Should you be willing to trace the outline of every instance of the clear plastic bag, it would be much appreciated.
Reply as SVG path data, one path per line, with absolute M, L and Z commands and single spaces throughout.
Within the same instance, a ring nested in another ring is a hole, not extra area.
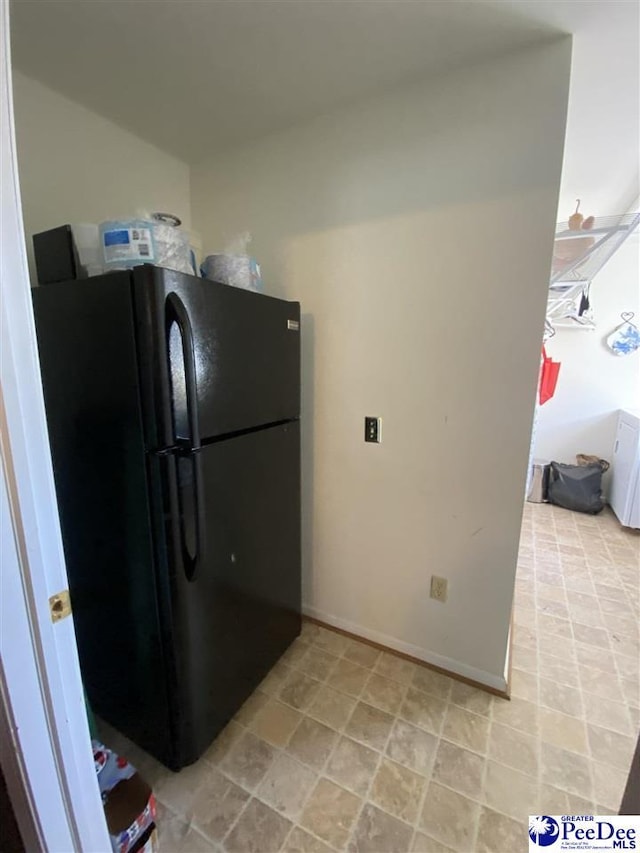
M 208 255 L 204 260 L 201 267 L 201 273 L 205 278 L 256 292 L 263 292 L 263 286 L 260 268 L 256 260 L 248 254 L 248 245 L 251 240 L 251 234 L 243 231 L 228 242 L 223 253 Z

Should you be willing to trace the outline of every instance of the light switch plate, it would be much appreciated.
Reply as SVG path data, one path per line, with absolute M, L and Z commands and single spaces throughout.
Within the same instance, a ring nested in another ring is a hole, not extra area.
M 365 442 L 381 443 L 381 417 L 365 416 Z

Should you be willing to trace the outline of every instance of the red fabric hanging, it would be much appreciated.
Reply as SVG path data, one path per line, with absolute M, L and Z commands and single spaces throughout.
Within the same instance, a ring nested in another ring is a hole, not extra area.
M 545 346 L 542 347 L 542 361 L 539 388 L 539 403 L 542 405 L 554 396 L 561 364 L 560 362 L 555 361 L 546 354 Z

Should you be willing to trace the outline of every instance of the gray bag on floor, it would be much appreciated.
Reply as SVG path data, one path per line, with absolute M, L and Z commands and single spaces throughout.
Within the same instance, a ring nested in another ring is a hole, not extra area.
M 583 465 L 570 465 L 552 461 L 550 465 L 549 482 L 547 495 L 549 502 L 568 509 L 580 512 L 595 514 L 601 512 L 604 507 L 601 487 L 603 467 L 599 462 Z

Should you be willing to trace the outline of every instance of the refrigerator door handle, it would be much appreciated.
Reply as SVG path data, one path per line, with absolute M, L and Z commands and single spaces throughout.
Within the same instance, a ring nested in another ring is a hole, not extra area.
M 184 370 L 186 403 L 189 432 L 188 444 L 190 449 L 200 449 L 200 440 L 197 410 L 197 391 L 194 344 L 192 327 L 186 307 L 176 292 L 171 292 L 166 297 L 165 306 L 167 345 L 167 353 L 170 354 L 170 345 L 169 338 L 172 325 L 176 324 L 180 333 Z M 171 375 L 171 367 L 169 363 L 169 370 Z
M 175 435 L 175 409 L 174 413 L 174 435 L 175 443 L 184 447 L 182 451 L 178 450 L 177 468 L 180 474 L 186 464 L 190 465 L 190 475 L 186 477 L 179 476 L 180 524 L 181 548 L 186 578 L 190 581 L 195 581 L 200 562 L 204 559 L 205 543 L 205 521 L 204 492 L 197 408 L 197 390 L 194 345 L 192 328 L 187 309 L 177 293 L 171 292 L 166 296 L 165 307 L 167 343 L 167 351 L 170 360 L 170 345 L 169 338 L 174 322 L 180 333 L 184 371 L 186 407 L 189 435 L 187 439 L 178 441 Z M 194 537 L 187 536 L 187 516 L 192 513 Z M 191 493 L 188 500 L 185 494 L 187 490 Z M 171 363 L 168 369 L 171 376 Z
M 180 544 L 185 576 L 188 581 L 196 581 L 199 566 L 205 558 L 206 536 L 206 522 L 201 453 L 197 451 L 191 451 L 177 454 Z M 187 533 L 188 521 L 192 522 L 193 536 Z M 183 473 L 187 464 L 190 469 L 187 475 Z

